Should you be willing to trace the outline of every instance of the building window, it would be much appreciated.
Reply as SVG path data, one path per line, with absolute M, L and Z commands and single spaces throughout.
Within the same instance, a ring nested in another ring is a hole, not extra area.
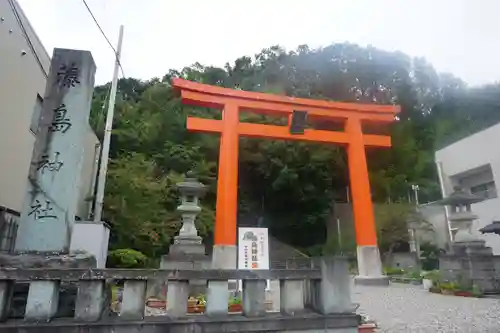
M 473 186 L 470 187 L 470 193 L 476 195 L 485 199 L 497 198 L 497 192 L 494 180 L 489 182 Z
M 497 193 L 496 185 L 493 174 L 490 164 L 486 164 L 464 172 L 460 174 L 450 177 L 454 185 L 458 185 L 465 190 L 475 195 L 484 199 L 488 199 L 497 198 L 498 194 Z
M 38 94 L 37 94 L 31 120 L 30 129 L 35 135 L 37 133 L 39 120 L 41 114 L 43 102 L 43 98 Z

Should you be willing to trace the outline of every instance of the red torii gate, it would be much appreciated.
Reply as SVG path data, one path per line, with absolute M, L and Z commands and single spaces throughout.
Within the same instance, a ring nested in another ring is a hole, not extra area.
M 188 117 L 187 122 L 187 129 L 193 131 L 217 133 L 221 134 L 220 147 L 213 259 L 214 266 L 222 268 L 236 268 L 238 161 L 238 143 L 240 135 L 258 138 L 268 138 L 329 143 L 333 143 L 345 146 L 348 152 L 349 169 L 357 245 L 359 277 L 384 280 L 378 247 L 365 152 L 365 147 L 391 147 L 390 136 L 363 134 L 361 124 L 366 122 L 385 123 L 393 122 L 400 106 L 333 102 L 329 101 L 298 98 L 237 90 L 202 84 L 176 78 L 172 80 L 173 87 L 180 90 L 183 103 L 222 110 L 222 120 L 216 120 Z M 291 118 L 294 111 L 298 110 L 307 112 L 308 118 L 340 121 L 345 124 L 343 132 L 309 129 L 305 129 L 302 134 L 291 134 L 287 126 L 256 124 L 239 122 L 239 114 L 242 110 L 265 114 L 277 115 Z

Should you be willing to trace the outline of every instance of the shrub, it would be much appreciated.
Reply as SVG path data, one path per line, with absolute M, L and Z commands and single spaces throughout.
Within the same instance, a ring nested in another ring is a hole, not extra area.
M 446 283 L 441 283 L 440 286 L 441 290 L 459 291 L 459 285 L 457 283 L 453 282 L 444 282 Z
M 242 304 L 242 300 L 241 297 L 230 297 L 229 301 L 228 302 L 229 305 L 235 305 Z
M 404 275 L 405 272 L 404 269 L 400 268 L 388 267 L 384 269 L 385 273 L 387 276 L 400 275 Z
M 424 273 L 423 277 L 432 281 L 435 286 L 441 279 L 440 274 L 438 270 L 434 270 Z
M 147 266 L 148 261 L 148 257 L 142 253 L 138 251 L 131 249 L 118 249 L 109 252 L 107 262 L 107 266 L 111 268 L 143 268 Z
M 406 272 L 405 276 L 412 279 L 416 280 L 420 280 L 422 277 L 422 275 L 420 271 L 416 270 L 411 270 L 413 271 Z
M 421 255 L 421 261 L 422 269 L 425 270 L 434 270 L 438 268 L 439 266 L 439 260 L 438 258 L 440 253 L 440 249 L 435 245 L 428 242 L 425 242 L 420 245 Z

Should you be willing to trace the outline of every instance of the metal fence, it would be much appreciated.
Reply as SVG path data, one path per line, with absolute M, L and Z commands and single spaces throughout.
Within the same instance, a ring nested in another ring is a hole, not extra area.
M 19 213 L 5 208 L 0 206 L 0 252 L 9 253 L 14 251 L 16 235 L 17 235 L 19 217 Z

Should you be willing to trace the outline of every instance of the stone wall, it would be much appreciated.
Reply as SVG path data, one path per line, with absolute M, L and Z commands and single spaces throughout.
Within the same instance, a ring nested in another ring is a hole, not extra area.
M 189 269 L 184 270 L 100 269 L 0 269 L 0 332 L 22 333 L 85 332 L 105 333 L 110 332 L 257 332 L 322 332 L 355 333 L 360 322 L 359 316 L 355 313 L 357 306 L 351 302 L 351 278 L 349 274 L 347 258 L 317 258 L 318 269 L 276 270 L 248 271 L 241 270 Z M 166 307 L 162 315 L 147 317 L 145 301 L 147 282 L 159 280 L 168 281 Z M 207 280 L 207 301 L 204 314 L 193 316 L 187 313 L 190 280 Z M 9 318 L 12 283 L 26 281 L 30 286 L 24 314 L 20 320 Z M 74 283 L 78 287 L 73 314 L 67 318 L 57 318 L 61 283 Z M 229 280 L 243 280 L 241 313 L 228 314 Z M 277 311 L 268 313 L 265 302 L 265 280 L 279 281 L 280 296 Z M 110 287 L 117 281 L 125 281 L 118 313 L 109 308 Z
M 285 320 L 281 318 L 249 318 L 239 315 L 235 315 L 225 319 L 210 319 L 205 317 L 195 316 L 186 321 L 176 320 L 170 320 L 166 322 L 159 322 L 153 319 L 126 323 L 111 320 L 95 324 L 86 324 L 82 327 L 79 323 L 39 323 L 11 322 L 1 326 L 2 333 L 129 333 L 133 332 L 150 333 L 189 333 L 193 332 L 216 333 L 234 332 L 251 333 L 269 332 L 282 333 L 315 333 L 319 332 L 330 333 L 356 333 L 359 319 L 357 315 L 351 314 L 341 314 L 324 316 L 312 314 L 303 314 L 290 317 Z

